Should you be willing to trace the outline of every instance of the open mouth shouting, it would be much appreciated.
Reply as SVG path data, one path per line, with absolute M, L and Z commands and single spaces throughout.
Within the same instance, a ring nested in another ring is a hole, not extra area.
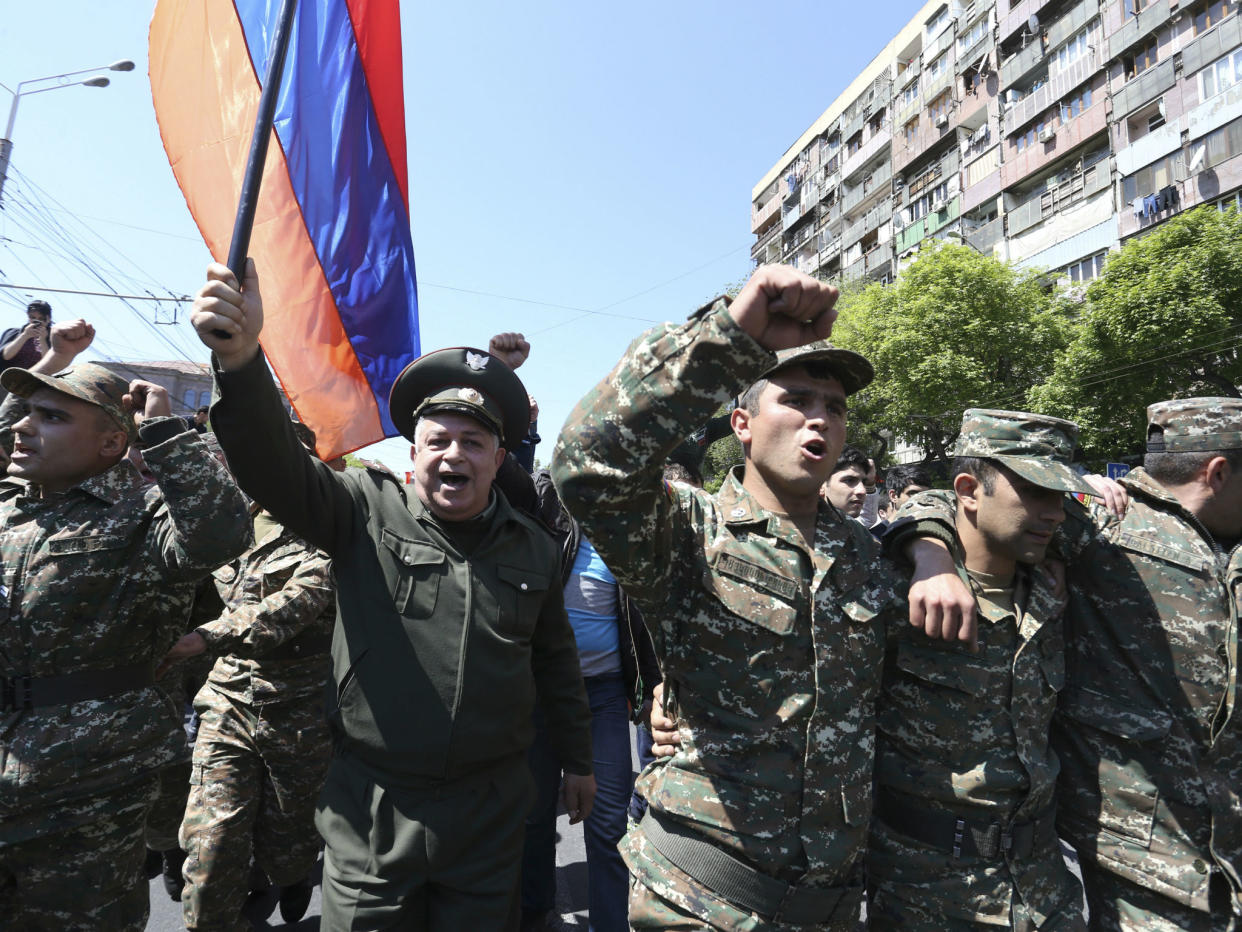
M 806 442 L 802 445 L 802 449 L 806 457 L 813 462 L 822 462 L 827 452 L 827 443 L 823 440 L 818 438 Z

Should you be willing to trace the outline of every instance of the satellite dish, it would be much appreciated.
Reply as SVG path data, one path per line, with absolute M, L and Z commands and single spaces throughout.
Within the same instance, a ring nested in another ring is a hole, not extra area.
M 1027 23 L 1029 31 L 1033 34 L 1038 32 L 1040 26 L 1039 17 L 1035 14 L 1031 14 L 1028 19 Z

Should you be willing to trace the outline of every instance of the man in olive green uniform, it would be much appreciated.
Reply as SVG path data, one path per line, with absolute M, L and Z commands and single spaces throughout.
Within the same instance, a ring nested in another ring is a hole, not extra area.
M 1063 547 L 1068 562 L 1067 683 L 1054 725 L 1054 745 L 1062 762 L 1058 806 L 1058 830 L 1079 852 L 1092 926 L 1099 929 L 1216 932 L 1238 928 L 1242 905 L 1242 729 L 1236 709 L 1238 601 L 1242 578 L 1242 400 L 1223 398 L 1196 398 L 1157 403 L 1149 408 L 1148 453 L 1144 465 L 1121 480 L 1130 500 L 1123 519 L 1096 505 L 1088 510 L 1068 501 Z M 944 538 L 946 515 L 918 524 L 915 532 Z M 935 576 L 925 561 L 926 587 L 953 582 L 947 571 Z M 938 607 L 954 604 L 952 597 L 935 593 Z M 924 595 L 911 588 L 912 609 Z
M 159 771 L 187 754 L 180 713 L 154 685 L 153 670 L 188 615 L 196 581 L 246 548 L 251 537 L 242 495 L 199 438 L 171 413 L 168 396 L 158 385 L 127 381 L 97 365 L 70 363 L 92 341 L 93 329 L 82 320 L 56 325 L 48 354 L 29 371 L 7 369 L 0 380 L 11 393 L 0 410 L 0 429 L 12 428 L 15 443 L 7 477 L 0 481 L 0 823 L 0 926 L 13 929 L 142 930 L 148 913 L 143 831 Z M 156 485 L 148 488 L 124 455 L 135 436 L 141 436 Z
M 1061 618 L 1065 600 L 1054 595 L 1050 578 L 1035 570 L 1064 515 L 1064 492 L 1094 493 L 1068 466 L 1078 428 L 1069 421 L 1025 413 L 973 409 L 965 412 L 953 463 L 953 492 L 939 493 L 954 510 L 953 550 L 957 569 L 977 602 L 980 621 L 979 650 L 931 638 L 901 619 L 894 629 L 877 716 L 876 801 L 867 863 L 871 900 L 868 916 L 872 929 L 940 932 L 990 928 L 1084 930 L 1081 886 L 1066 867 L 1055 828 L 1054 791 L 1060 764 L 1050 745 L 1050 726 L 1066 671 Z M 916 502 L 901 508 L 891 532 L 924 516 Z
M 326 552 L 333 560 L 338 602 L 328 711 L 336 752 L 319 805 L 317 824 L 326 842 L 323 928 L 502 929 L 518 915 L 516 893 L 524 821 L 532 796 L 527 760 L 536 690 L 565 769 L 567 806 L 576 821 L 588 815 L 592 796 L 589 714 L 574 641 L 563 607 L 557 551 L 551 536 L 512 508 L 492 483 L 507 448 L 515 448 L 529 427 L 528 396 L 514 373 L 485 351 L 461 348 L 430 354 L 408 366 L 393 385 L 388 411 L 397 428 L 416 445 L 413 496 L 389 474 L 373 470 L 332 471 L 298 445 L 258 347 L 263 310 L 253 269 L 242 293 L 228 268 L 216 265 L 196 300 L 193 324 L 213 353 L 220 396 L 210 417 L 240 485 L 290 530 Z
M 682 727 L 683 746 L 661 768 L 649 768 L 639 785 L 649 804 L 647 814 L 621 843 L 633 879 L 628 916 L 633 928 L 856 929 L 863 895 L 862 861 L 871 813 L 875 699 L 879 689 L 884 647 L 884 612 L 895 598 L 895 579 L 883 568 L 874 536 L 817 495 L 845 444 L 846 395 L 866 385 L 874 373 L 865 358 L 837 348 L 795 349 L 829 335 L 837 290 L 787 267 L 763 267 L 757 271 L 732 304 L 723 299 L 701 309 L 683 326 L 662 325 L 637 340 L 610 375 L 578 403 L 554 451 L 552 471 L 564 502 L 647 619 L 659 619 L 651 632 L 666 681 L 665 700 Z M 731 422 L 747 456 L 742 471 L 731 474 L 718 494 L 661 482 L 665 459 L 693 430 L 750 384 Z

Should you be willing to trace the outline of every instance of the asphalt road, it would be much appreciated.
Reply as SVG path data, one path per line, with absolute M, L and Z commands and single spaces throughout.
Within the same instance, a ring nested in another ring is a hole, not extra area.
M 566 930 L 587 931 L 587 865 L 581 825 L 570 826 L 568 816 L 563 811 L 558 815 L 557 872 L 557 907 Z M 279 912 L 277 891 L 252 896 L 243 912 L 255 930 L 280 929 L 308 932 L 319 929 L 321 859 L 314 871 L 315 886 L 312 901 L 305 917 L 295 924 L 284 924 Z M 177 932 L 184 929 L 179 901 L 174 903 L 165 892 L 161 876 L 150 882 L 151 913 L 147 926 L 148 932 Z M 631 742 L 633 755 L 633 731 L 631 727 Z M 634 756 L 634 767 L 637 772 L 637 760 Z

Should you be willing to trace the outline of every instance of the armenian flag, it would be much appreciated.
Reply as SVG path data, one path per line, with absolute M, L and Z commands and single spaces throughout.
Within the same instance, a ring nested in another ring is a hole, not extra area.
M 249 250 L 262 280 L 265 314 L 262 347 L 298 416 L 318 433 L 320 455 L 331 458 L 397 433 L 386 410 L 393 379 L 420 354 L 415 270 L 410 223 L 398 0 L 301 0 L 294 20 Z M 158 0 L 149 31 L 150 82 L 157 119 L 168 158 L 194 218 L 214 258 L 226 263 L 239 193 L 280 0 Z

